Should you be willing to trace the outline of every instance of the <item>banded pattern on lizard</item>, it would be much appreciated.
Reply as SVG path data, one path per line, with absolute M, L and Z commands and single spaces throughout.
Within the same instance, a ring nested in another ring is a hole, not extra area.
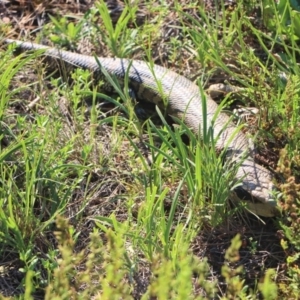
M 272 182 L 272 173 L 266 168 L 255 163 L 250 148 L 248 139 L 241 131 L 237 131 L 236 126 L 225 113 L 220 113 L 215 117 L 218 107 L 217 103 L 207 95 L 203 98 L 198 86 L 186 78 L 172 71 L 157 65 L 151 65 L 141 61 L 117 58 L 107 58 L 88 56 L 83 55 L 28 42 L 6 39 L 5 42 L 9 44 L 14 43 L 20 48 L 24 50 L 44 50 L 43 55 L 61 60 L 77 67 L 87 69 L 97 75 L 101 74 L 106 72 L 111 75 L 118 78 L 122 82 L 128 76 L 129 84 L 135 93 L 137 97 L 154 103 L 159 107 L 165 110 L 171 115 L 183 120 L 186 125 L 196 134 L 202 136 L 203 132 L 201 128 L 205 117 L 208 125 L 213 127 L 213 134 L 216 141 L 216 147 L 219 149 L 227 148 L 227 159 L 241 163 L 235 176 L 237 180 L 241 180 L 241 185 L 240 189 L 244 192 L 235 194 L 236 197 L 242 200 L 240 195 L 247 195 L 247 201 L 249 209 L 258 215 L 269 217 L 273 216 L 277 214 L 276 200 L 273 194 L 274 190 L 274 186 Z M 206 114 L 204 117 L 202 109 L 203 108 L 202 101 L 206 101 Z

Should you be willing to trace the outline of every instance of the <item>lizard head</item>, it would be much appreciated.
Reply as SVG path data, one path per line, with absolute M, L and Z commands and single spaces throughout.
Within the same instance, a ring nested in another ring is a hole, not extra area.
M 271 217 L 275 216 L 279 214 L 279 209 L 277 205 L 276 196 L 275 198 L 276 189 L 272 181 L 272 173 L 264 167 L 259 165 L 255 163 L 253 159 L 249 158 L 242 163 L 237 172 L 236 178 L 241 180 L 241 185 L 234 190 L 234 198 L 240 200 L 245 201 L 249 210 L 256 214 L 260 216 L 267 217 Z

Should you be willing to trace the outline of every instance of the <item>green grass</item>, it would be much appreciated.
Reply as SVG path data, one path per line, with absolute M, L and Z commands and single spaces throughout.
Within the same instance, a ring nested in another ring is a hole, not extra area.
M 98 1 L 93 9 L 80 18 L 53 17 L 38 35 L 37 40 L 47 36 L 58 46 L 75 47 L 82 38 L 87 38 L 95 45 L 100 47 L 99 54 L 142 59 L 149 62 L 150 68 L 155 63 L 160 63 L 191 78 L 197 75 L 200 89 L 222 69 L 225 79 L 246 89 L 239 97 L 239 103 L 260 108 L 259 116 L 245 128 L 249 133 L 257 136 L 255 143 L 264 155 L 275 152 L 276 176 L 279 193 L 279 204 L 283 209 L 283 215 L 274 222 L 281 234 L 280 244 L 284 255 L 279 262 L 287 266 L 284 271 L 262 265 L 259 276 L 249 279 L 247 265 L 243 266 L 241 251 L 259 253 L 260 238 L 255 235 L 248 239 L 253 243 L 244 247 L 245 235 L 231 235 L 221 270 L 215 270 L 206 257 L 210 249 L 195 253 L 194 247 L 205 240 L 204 236 L 222 229 L 224 234 L 237 226 L 236 234 L 252 223 L 243 212 L 242 205 L 232 208 L 227 201 L 231 191 L 235 187 L 234 176 L 238 166 L 223 165 L 224 153 L 216 154 L 210 133 L 201 140 L 177 119 L 177 126 L 171 127 L 158 107 L 154 113 L 160 117 L 160 126 L 150 120 L 138 121 L 126 77 L 124 88 L 106 73 L 107 81 L 113 85 L 116 95 L 108 95 L 94 86 L 88 72 L 80 70 L 73 71 L 71 85 L 61 78 L 69 78 L 62 67 L 61 76 L 46 73 L 46 65 L 40 62 L 41 52 L 14 56 L 11 48 L 0 51 L 0 180 L 0 251 L 1 263 L 0 276 L 9 276 L 11 268 L 20 271 L 22 280 L 5 295 L 16 295 L 17 299 L 31 299 L 41 297 L 49 299 L 134 299 L 256 299 L 259 295 L 264 299 L 298 299 L 300 242 L 299 169 L 300 164 L 299 141 L 300 135 L 298 50 L 294 32 L 287 29 L 281 18 L 282 12 L 273 7 L 274 22 L 266 29 L 254 23 L 250 16 L 257 1 L 239 2 L 232 12 L 221 8 L 223 13 L 210 14 L 196 3 L 161 3 L 158 7 L 148 0 L 146 7 L 154 16 L 142 26 L 134 26 L 138 6 L 127 6 L 115 27 L 102 0 Z M 157 25 L 165 26 L 170 10 L 176 15 L 175 24 L 168 29 L 181 32 L 181 36 L 160 37 L 157 29 Z M 97 107 L 98 98 L 115 106 L 111 113 Z M 220 107 L 226 110 L 233 104 L 228 96 Z M 221 235 L 210 248 L 223 243 Z M 263 13 L 271 9 L 262 1 Z M 255 47 L 263 53 L 261 57 L 254 52 Z M 182 135 L 188 136 L 189 142 L 183 143 Z M 88 111 L 83 100 L 91 103 Z M 204 132 L 208 125 L 204 119 L 203 124 Z M 169 54 L 163 59 L 164 50 Z M 271 147 L 270 152 L 263 151 Z

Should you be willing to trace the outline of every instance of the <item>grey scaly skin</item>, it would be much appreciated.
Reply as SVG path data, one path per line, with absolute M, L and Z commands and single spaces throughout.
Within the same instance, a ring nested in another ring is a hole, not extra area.
M 203 116 L 202 107 L 203 98 L 196 84 L 172 71 L 157 65 L 152 66 L 142 61 L 114 58 L 107 58 L 88 56 L 83 55 L 28 42 L 6 39 L 5 43 L 14 43 L 20 48 L 24 50 L 35 50 L 44 49 L 43 55 L 56 58 L 77 67 L 87 69 L 95 74 L 101 74 L 103 69 L 109 74 L 115 76 L 121 81 L 127 76 L 131 87 L 138 98 L 153 102 L 161 108 L 166 109 L 169 114 L 183 120 L 186 125 L 196 134 L 202 136 L 201 127 L 203 123 L 203 119 L 206 118 L 208 126 L 212 123 L 214 129 L 213 133 L 215 138 L 217 137 L 216 148 L 221 149 L 227 146 L 228 152 L 228 158 L 241 164 L 236 174 L 236 179 L 241 181 L 241 189 L 248 195 L 247 200 L 251 199 L 254 201 L 247 201 L 249 209 L 258 215 L 262 216 L 271 217 L 278 213 L 276 205 L 276 201 L 273 196 L 274 186 L 272 182 L 272 175 L 270 171 L 263 167 L 255 163 L 252 157 L 248 139 L 242 132 L 238 132 L 235 124 L 230 121 L 228 116 L 224 113 L 219 113 L 213 122 L 213 119 L 219 106 L 207 95 L 205 96 L 206 100 L 206 116 Z

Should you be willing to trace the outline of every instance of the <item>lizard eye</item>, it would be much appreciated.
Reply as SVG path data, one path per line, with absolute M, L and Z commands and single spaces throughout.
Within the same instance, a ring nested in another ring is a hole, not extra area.
M 259 201 L 248 192 L 244 189 L 241 187 L 237 187 L 239 188 L 234 189 L 234 192 L 239 199 L 241 200 L 250 201 L 255 203 L 256 202 L 261 202 Z

